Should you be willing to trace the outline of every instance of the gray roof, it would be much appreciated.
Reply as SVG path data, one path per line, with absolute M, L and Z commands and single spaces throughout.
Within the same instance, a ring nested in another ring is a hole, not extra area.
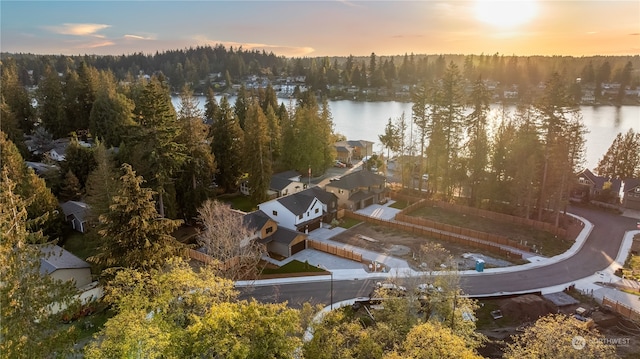
M 252 230 L 257 230 L 262 228 L 270 218 L 269 216 L 265 214 L 262 210 L 256 210 L 258 211 L 251 212 L 244 215 L 243 220 L 243 224 L 248 228 Z
M 310 206 L 312 202 L 316 195 L 310 196 L 307 192 L 306 194 L 307 190 L 299 192 L 290 195 L 279 198 L 276 200 L 279 202 L 286 208 L 291 212 L 297 215 L 304 213 Z
M 33 169 L 36 174 L 42 174 L 50 170 L 59 170 L 58 166 L 46 164 L 41 162 L 33 162 L 27 161 L 25 162 L 28 167 Z
M 386 181 L 385 177 L 366 170 L 358 170 L 343 176 L 338 180 L 330 183 L 325 186 L 348 190 L 357 189 L 357 188 L 373 186 L 384 184 Z
M 315 186 L 316 187 L 311 187 L 304 191 L 304 192 L 308 194 L 312 194 L 317 198 L 324 204 L 327 205 L 331 202 L 335 202 L 338 198 L 337 197 L 334 193 L 328 192 L 324 190 L 319 187 Z
M 293 181 L 283 177 L 276 177 L 275 175 L 271 177 L 271 179 L 269 187 L 271 190 L 280 191 L 284 189 L 290 184 L 295 181 Z
M 90 210 L 89 206 L 85 202 L 72 201 L 68 201 L 61 204 L 61 207 L 66 218 L 67 216 L 73 215 L 82 222 L 85 221 L 86 217 Z
M 626 192 L 627 192 L 639 186 L 640 186 L 640 179 L 626 179 L 624 182 L 624 187 L 623 191 Z
M 604 186 L 606 182 L 611 182 L 611 186 L 610 188 L 613 193 L 618 193 L 622 185 L 622 181 L 619 179 L 615 179 L 596 175 L 588 169 L 584 169 L 580 174 L 581 174 L 594 184 L 594 189 L 598 190 L 602 190 L 606 186 Z
M 290 245 L 298 236 L 302 234 L 301 232 L 295 231 L 287 228 L 279 227 L 273 234 L 270 238 L 275 242 Z
M 40 260 L 40 273 L 43 274 L 51 273 L 59 269 L 67 269 L 90 268 L 88 263 L 62 248 L 56 245 L 47 245 L 41 248 L 42 256 Z

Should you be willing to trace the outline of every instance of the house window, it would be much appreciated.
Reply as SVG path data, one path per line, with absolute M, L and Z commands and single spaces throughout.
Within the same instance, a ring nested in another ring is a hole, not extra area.
M 303 218 L 304 214 L 300 214 L 298 218 L 301 219 Z
M 278 214 L 276 210 L 273 210 L 272 213 L 274 216 L 277 216 Z
M 319 214 L 319 210 L 317 207 L 315 210 L 316 215 L 318 212 Z
M 273 227 L 271 226 L 266 229 L 266 234 L 269 234 L 273 232 Z

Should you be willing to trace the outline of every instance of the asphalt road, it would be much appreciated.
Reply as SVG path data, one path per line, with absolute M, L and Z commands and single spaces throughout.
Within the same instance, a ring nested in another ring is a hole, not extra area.
M 526 270 L 504 273 L 484 273 L 466 276 L 461 279 L 461 285 L 464 292 L 472 296 L 504 292 L 513 292 L 528 291 L 570 282 L 592 275 L 596 272 L 605 269 L 616 257 L 626 231 L 636 229 L 636 219 L 624 217 L 603 212 L 577 207 L 573 207 L 569 211 L 594 223 L 594 228 L 582 247 L 575 255 L 560 262 L 541 267 Z M 241 298 L 245 299 L 253 297 L 262 302 L 287 302 L 295 308 L 306 302 L 329 304 L 332 297 L 334 303 L 342 300 L 369 295 L 374 286 L 376 280 L 366 280 L 332 281 L 259 286 L 241 289 Z M 330 294 L 333 286 L 333 296 Z

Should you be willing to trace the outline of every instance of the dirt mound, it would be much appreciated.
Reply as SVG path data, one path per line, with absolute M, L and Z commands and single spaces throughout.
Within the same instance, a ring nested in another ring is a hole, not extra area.
M 503 315 L 511 320 L 522 321 L 524 322 L 529 321 L 535 321 L 540 317 L 557 311 L 554 305 L 542 297 L 532 294 L 501 300 L 500 309 Z

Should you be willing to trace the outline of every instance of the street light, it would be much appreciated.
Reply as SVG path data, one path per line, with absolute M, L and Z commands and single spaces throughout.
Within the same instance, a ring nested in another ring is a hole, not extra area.
M 330 273 L 331 278 L 330 281 L 330 308 L 332 311 L 333 307 L 333 272 L 328 270 L 324 265 L 320 264 L 319 267 L 322 268 Z
M 332 311 L 333 307 L 333 273 L 331 270 L 330 275 L 331 275 L 330 296 L 330 308 Z

